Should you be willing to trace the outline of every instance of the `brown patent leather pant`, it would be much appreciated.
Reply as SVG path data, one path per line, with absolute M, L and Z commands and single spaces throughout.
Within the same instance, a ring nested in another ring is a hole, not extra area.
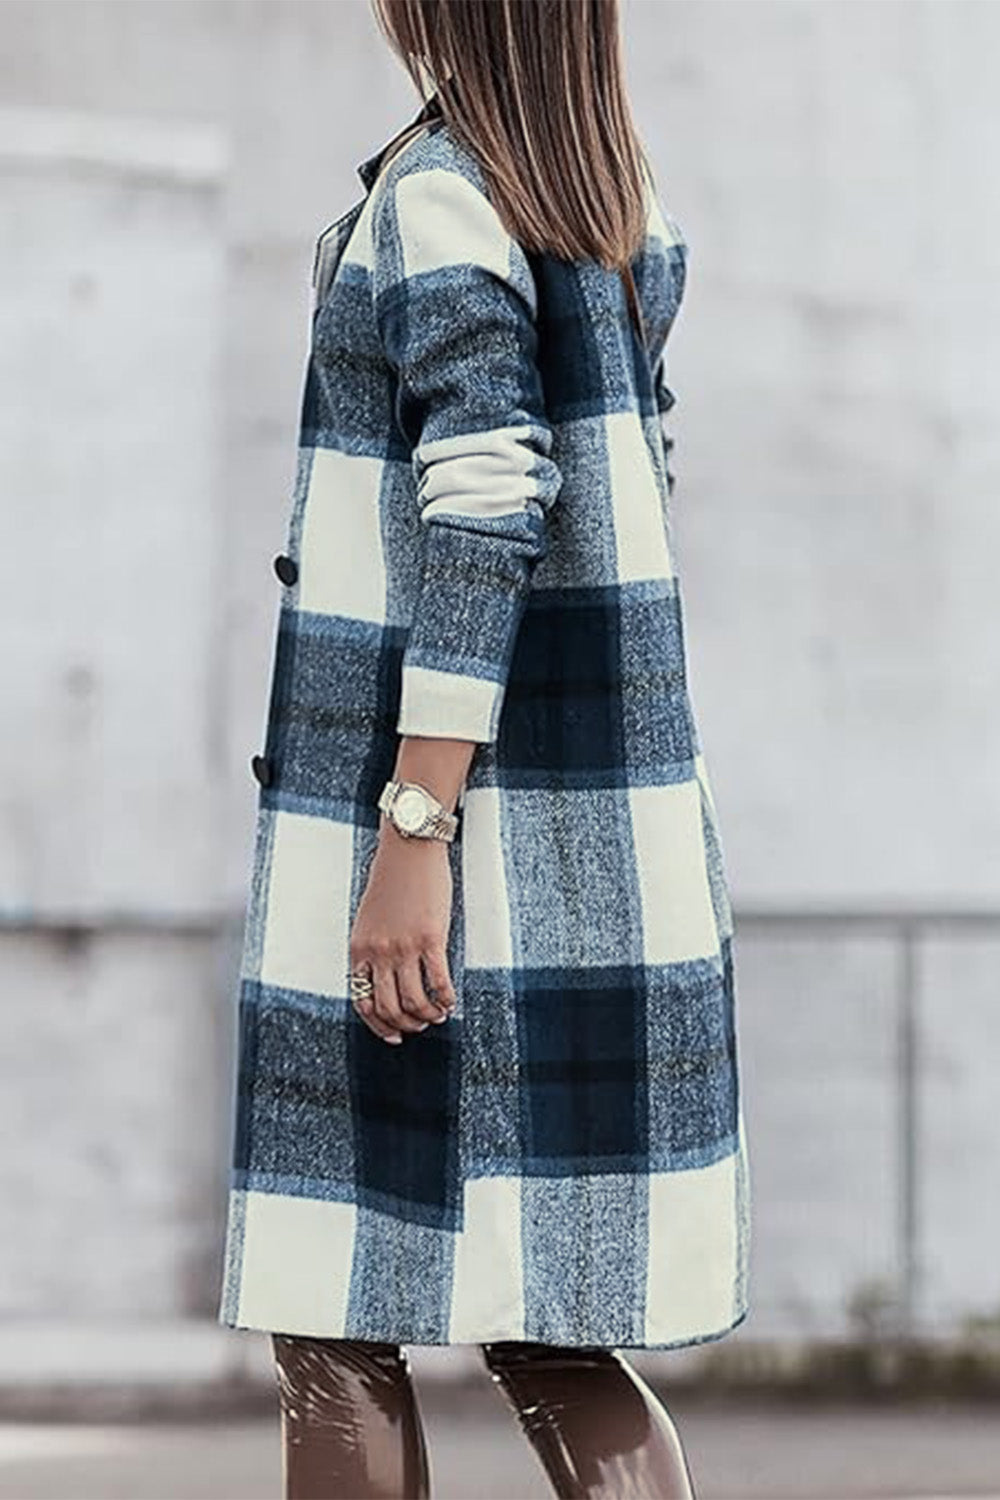
M 692 1500 L 693 1485 L 680 1440 L 669 1414 L 617 1351 L 600 1348 L 568 1348 L 522 1342 L 500 1342 L 480 1346 L 487 1368 L 507 1399 L 547 1473 L 554 1494 L 564 1500 Z M 285 1500 L 426 1500 L 430 1493 L 425 1439 L 405 1351 L 397 1344 L 272 1334 L 280 1402 Z

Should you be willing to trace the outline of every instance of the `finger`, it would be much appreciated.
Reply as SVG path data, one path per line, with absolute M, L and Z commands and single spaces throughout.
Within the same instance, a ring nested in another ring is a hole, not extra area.
M 453 1011 L 456 1003 L 456 993 L 451 979 L 444 947 L 439 945 L 428 949 L 423 956 L 423 961 L 427 974 L 427 988 L 439 1009 L 439 1017 L 442 1010 L 446 1019 Z
M 366 978 L 372 978 L 372 962 L 367 955 L 354 947 L 354 934 L 348 951 L 349 967 L 349 982 L 348 999 L 359 1020 L 382 1041 L 403 1041 L 391 1026 L 387 1026 L 375 1013 L 375 1002 L 371 993 L 361 996 L 355 996 L 351 982 L 356 975 L 366 975 Z
M 396 984 L 395 969 L 388 960 L 373 963 L 374 997 L 374 1012 L 385 1024 L 398 1031 L 411 1033 L 422 1030 L 427 1023 L 409 1015 L 402 1009 Z
M 411 959 L 397 963 L 396 972 L 396 982 L 401 1008 L 408 1014 L 426 1022 L 437 1021 L 440 1017 L 440 1008 L 431 1001 L 425 992 L 424 981 L 419 956 L 414 955 Z
M 351 1002 L 360 1019 L 382 1040 L 398 1042 L 403 1039 L 396 1029 L 386 1025 L 375 1013 L 373 992 L 356 998 L 351 995 Z M 352 944 L 349 955 L 351 976 L 362 973 L 372 980 L 372 964 L 369 956 L 355 949 Z
M 402 1034 L 397 1030 L 388 1026 L 375 1014 L 373 1001 L 369 999 L 355 1002 L 354 1007 L 360 1018 L 376 1036 L 390 1043 L 397 1044 L 402 1042 Z

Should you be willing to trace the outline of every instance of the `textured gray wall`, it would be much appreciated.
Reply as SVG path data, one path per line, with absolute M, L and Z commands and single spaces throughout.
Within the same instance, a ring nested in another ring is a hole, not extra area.
M 992 1119 L 1000 1052 L 995 961 L 1000 955 L 1000 808 L 994 550 L 1000 541 L 1000 278 L 997 273 L 1000 7 L 969 0 L 625 0 L 633 104 L 666 201 L 690 242 L 688 294 L 671 342 L 676 540 L 687 610 L 691 680 L 719 808 L 737 915 L 739 1015 L 755 1203 L 754 1315 L 737 1337 L 843 1333 L 879 1315 L 953 1332 L 970 1316 L 1000 1318 L 1000 1152 Z M 253 790 L 246 763 L 261 736 L 278 588 L 269 563 L 282 546 L 291 490 L 314 237 L 362 193 L 354 167 L 416 110 L 417 102 L 361 0 L 4 0 L 0 23 L 0 289 L 0 486 L 16 539 L 2 558 L 6 678 L 0 807 L 0 958 L 12 1043 L 0 1058 L 0 1196 L 13 1211 L 0 1247 L 0 1316 L 111 1317 L 212 1311 L 228 1120 L 233 954 L 251 847 Z

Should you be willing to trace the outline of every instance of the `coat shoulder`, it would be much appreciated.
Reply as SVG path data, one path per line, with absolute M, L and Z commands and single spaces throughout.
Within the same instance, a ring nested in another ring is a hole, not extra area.
M 402 180 L 413 175 L 435 171 L 444 171 L 455 174 L 488 198 L 488 182 L 482 167 L 471 150 L 455 137 L 445 120 L 437 120 L 432 127 L 403 146 L 388 162 L 381 172 L 373 190 L 373 198 L 391 197 L 395 189 Z
M 370 214 L 371 263 L 376 301 L 382 308 L 390 305 L 395 289 L 428 271 L 444 275 L 458 300 L 450 310 L 451 319 L 461 321 L 464 314 L 477 324 L 482 315 L 495 316 L 494 281 L 502 281 L 519 294 L 534 316 L 536 309 L 536 293 L 529 259 L 494 205 L 485 172 L 472 152 L 441 122 L 430 131 L 406 144 L 382 170 L 374 188 Z M 492 273 L 485 305 L 482 300 L 482 271 Z

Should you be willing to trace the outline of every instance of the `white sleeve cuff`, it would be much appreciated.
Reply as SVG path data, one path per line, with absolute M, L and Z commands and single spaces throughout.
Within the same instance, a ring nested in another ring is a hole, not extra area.
M 404 665 L 401 676 L 401 696 L 397 727 L 400 734 L 485 742 L 495 740 L 504 686 L 493 679 L 469 676 L 412 665 Z

